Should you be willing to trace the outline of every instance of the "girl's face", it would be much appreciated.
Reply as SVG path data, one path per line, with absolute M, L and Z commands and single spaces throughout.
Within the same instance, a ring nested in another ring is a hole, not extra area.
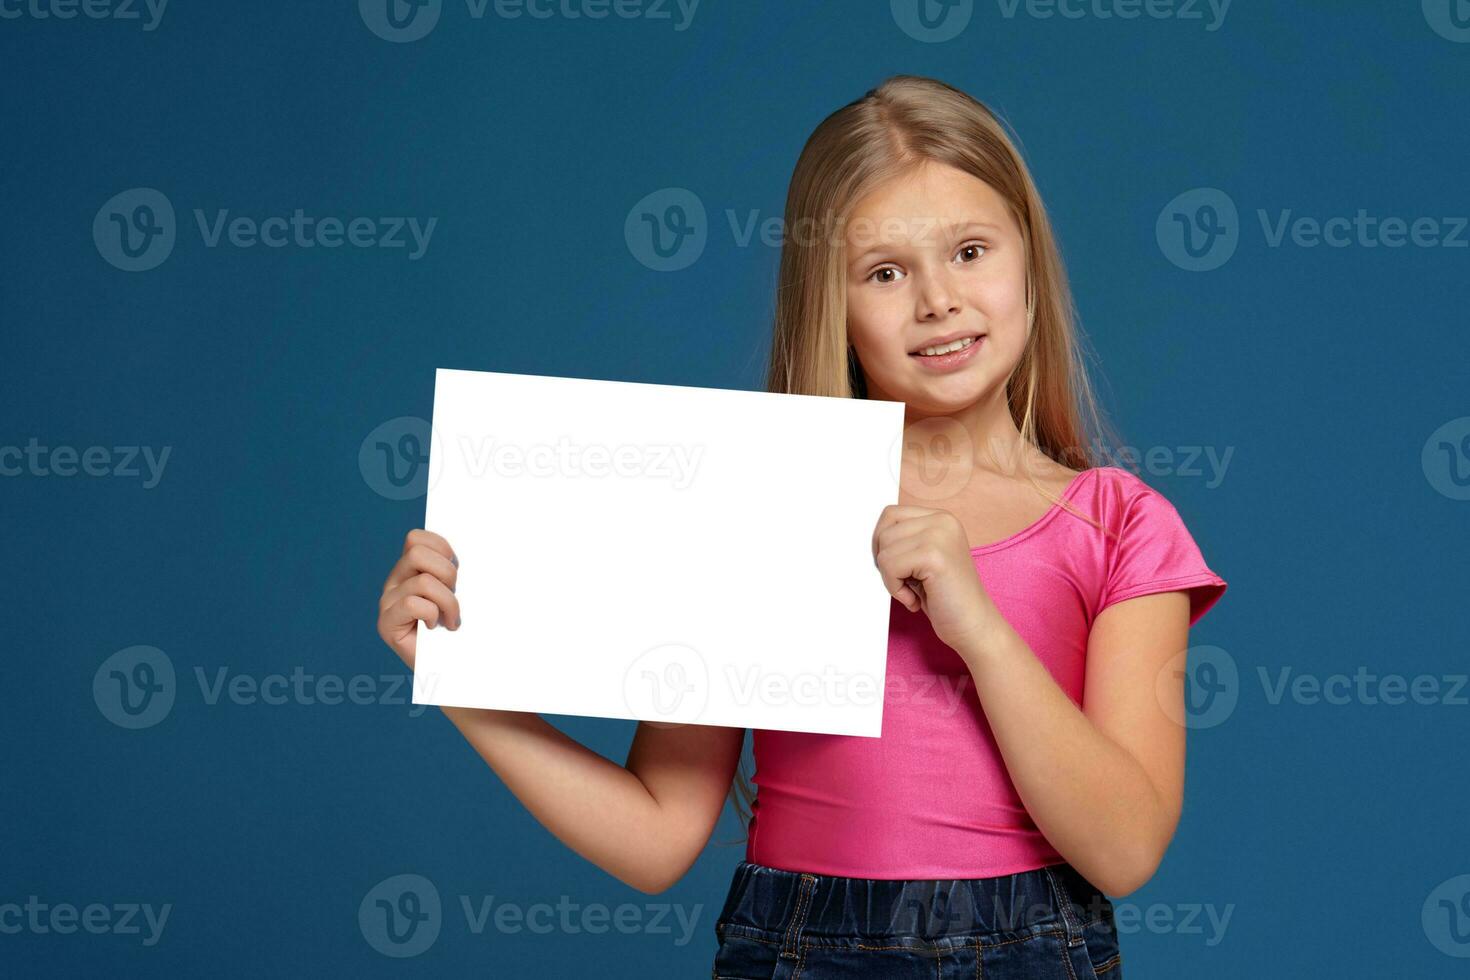
M 845 229 L 849 337 L 866 376 L 869 398 L 903 402 L 918 414 L 952 414 L 1003 386 L 1022 354 L 1029 332 L 1026 316 L 1026 263 L 1020 229 L 999 195 L 986 183 L 948 165 L 927 160 L 908 173 L 886 183 L 858 202 Z M 969 339 L 970 347 L 934 357 L 932 348 Z

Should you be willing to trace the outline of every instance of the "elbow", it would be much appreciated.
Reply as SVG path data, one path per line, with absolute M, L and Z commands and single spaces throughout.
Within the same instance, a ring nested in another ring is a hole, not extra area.
M 676 879 L 663 878 L 650 876 L 628 876 L 622 878 L 623 883 L 644 894 L 651 895 L 658 895 L 668 890 Z
M 1124 897 L 1140 889 L 1151 880 L 1161 864 L 1169 842 L 1165 840 L 1143 842 L 1136 848 L 1121 850 L 1105 868 L 1099 869 L 1095 878 L 1091 879 L 1092 884 L 1108 896 Z
M 667 891 L 680 881 L 694 861 L 690 860 L 677 863 L 660 863 L 638 868 L 617 876 L 625 884 L 644 894 L 657 895 Z
M 1157 864 L 1150 865 L 1138 864 L 1111 869 L 1095 878 L 1091 883 L 1106 895 L 1112 897 L 1124 897 L 1138 890 L 1150 880 L 1157 869 Z

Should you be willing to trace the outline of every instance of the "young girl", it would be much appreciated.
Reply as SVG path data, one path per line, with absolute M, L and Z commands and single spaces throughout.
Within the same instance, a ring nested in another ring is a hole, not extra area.
M 1084 370 L 1060 253 L 1034 183 L 998 119 L 968 95 L 935 80 L 898 75 L 825 119 L 806 143 L 790 183 L 768 389 L 772 391 L 902 401 L 907 407 L 899 503 L 877 515 L 872 540 L 875 569 L 893 596 L 882 738 L 755 731 L 755 793 L 738 772 L 742 729 L 639 723 L 625 766 L 590 751 L 533 714 L 448 707 L 442 709 L 524 805 L 566 845 L 633 887 L 654 894 L 676 882 L 704 848 L 737 775 L 735 802 L 752 799 L 747 846 L 717 924 L 716 978 L 961 977 L 1119 980 L 1122 963 L 1109 900 L 1149 881 L 1175 832 L 1182 804 L 1185 750 L 1183 667 L 1189 629 L 1224 593 L 1171 503 L 1127 470 L 1098 462 L 1103 429 Z M 384 586 L 378 623 L 381 636 L 413 667 L 416 626 L 458 628 L 457 558 L 442 536 L 415 529 Z

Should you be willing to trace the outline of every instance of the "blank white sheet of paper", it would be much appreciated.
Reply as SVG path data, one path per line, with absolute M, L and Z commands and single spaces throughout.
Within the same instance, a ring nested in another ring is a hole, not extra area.
M 873 562 L 871 538 L 883 507 L 897 502 L 904 405 L 894 402 L 446 369 L 436 371 L 425 526 L 447 538 L 460 562 L 456 588 L 463 619 L 458 631 L 418 627 L 413 703 L 876 737 L 880 735 L 891 599 Z

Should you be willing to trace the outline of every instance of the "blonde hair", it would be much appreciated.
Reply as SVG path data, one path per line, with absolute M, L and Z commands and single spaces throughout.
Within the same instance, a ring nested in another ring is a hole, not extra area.
M 1036 187 L 1004 125 L 986 106 L 951 85 L 921 76 L 896 75 L 824 119 L 807 140 L 794 168 L 785 208 L 785 237 L 780 258 L 773 337 L 766 383 L 768 392 L 865 398 L 861 370 L 848 342 L 843 227 L 856 203 L 881 184 L 929 160 L 950 165 L 987 183 L 1003 199 L 1020 228 L 1026 256 L 1028 307 L 1034 319 L 1028 345 L 1006 385 L 1007 403 L 1023 441 L 1065 467 L 1079 470 L 1102 464 L 1101 440 L 1114 447 L 1119 442 L 1100 411 L 1085 369 L 1072 298 L 1057 242 Z M 738 766 L 730 798 L 747 831 L 755 793 L 748 777 Z M 1100 527 L 1038 484 L 1025 466 L 1029 483 L 1046 498 Z

